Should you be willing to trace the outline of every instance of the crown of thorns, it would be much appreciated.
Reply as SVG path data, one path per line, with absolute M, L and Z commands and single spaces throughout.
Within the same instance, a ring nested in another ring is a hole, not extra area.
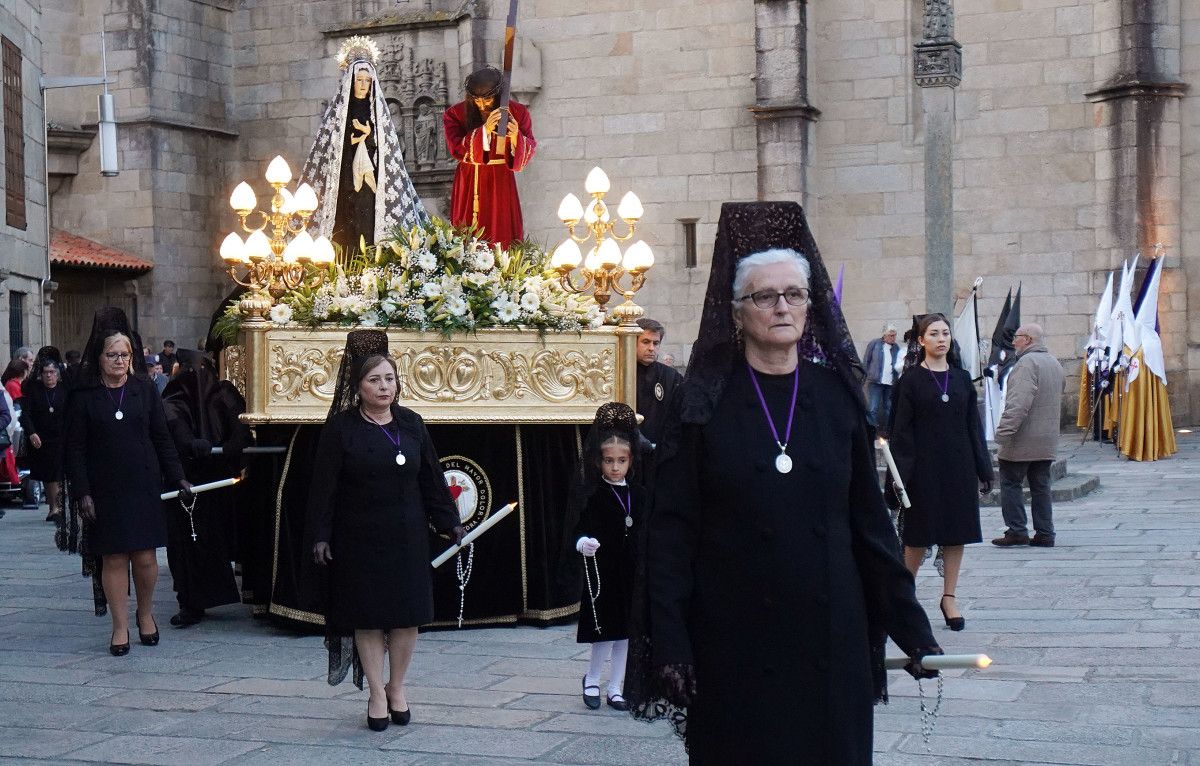
M 335 59 L 341 69 L 346 69 L 352 64 L 358 61 L 365 61 L 376 67 L 380 54 L 380 50 L 373 40 L 368 37 L 355 35 L 349 38 L 341 46 Z

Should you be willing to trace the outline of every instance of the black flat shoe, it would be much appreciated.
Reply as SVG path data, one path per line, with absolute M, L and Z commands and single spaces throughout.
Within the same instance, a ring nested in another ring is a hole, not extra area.
M 409 724 L 411 720 L 411 707 L 403 711 L 400 711 L 392 709 L 389 703 L 389 711 L 391 722 L 401 726 L 405 726 Z
M 179 612 L 170 618 L 170 624 L 175 627 L 184 628 L 192 626 L 202 621 L 205 615 L 203 610 L 194 610 L 181 608 Z
M 110 644 L 109 649 L 111 655 L 115 657 L 126 656 L 130 650 L 130 643 L 128 639 L 128 631 L 127 633 L 127 641 L 123 644 Z
M 948 616 L 942 602 L 946 598 L 955 598 L 955 596 L 947 594 L 943 594 L 942 599 L 939 603 L 939 607 L 943 615 L 946 624 L 949 629 L 953 631 L 962 631 L 965 626 L 965 619 L 961 616 L 952 618 Z
M 158 645 L 160 638 L 160 634 L 155 622 L 155 631 L 151 634 L 141 633 L 139 626 L 139 638 L 141 643 L 146 646 L 154 646 Z
M 585 676 L 582 681 L 583 689 L 582 697 L 585 704 L 590 710 L 596 710 L 600 708 L 601 702 L 598 685 L 587 685 Z M 596 693 L 593 695 L 588 693 L 588 689 L 595 689 Z
M 607 697 L 607 705 L 616 710 L 624 712 L 629 710 L 629 704 L 621 695 L 617 695 L 616 699 L 612 696 Z
M 389 717 L 374 718 L 368 715 L 367 718 L 367 724 L 369 729 L 373 731 L 380 732 L 385 731 L 389 725 Z

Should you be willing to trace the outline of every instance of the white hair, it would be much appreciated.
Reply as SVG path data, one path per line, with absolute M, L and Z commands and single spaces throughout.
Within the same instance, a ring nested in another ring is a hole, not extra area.
M 884 334 L 897 332 L 897 328 L 895 324 L 889 322 L 884 325 L 883 332 Z
M 790 263 L 795 266 L 807 285 L 811 278 L 811 268 L 809 263 L 803 255 L 793 249 L 781 248 L 774 248 L 752 254 L 737 262 L 732 288 L 733 298 L 739 298 L 743 292 L 751 270 L 758 267 L 782 263 Z

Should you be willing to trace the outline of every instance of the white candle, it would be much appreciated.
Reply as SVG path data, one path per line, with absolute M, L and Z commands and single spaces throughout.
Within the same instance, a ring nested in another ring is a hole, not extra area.
M 965 654 L 963 655 L 929 655 L 922 659 L 921 663 L 924 668 L 932 670 L 968 669 L 985 669 L 992 664 L 991 658 L 985 654 Z M 885 667 L 889 670 L 896 670 L 903 669 L 910 663 L 910 658 L 904 657 L 890 657 L 885 660 Z
M 233 477 L 199 485 L 193 486 L 191 490 L 193 494 L 197 494 L 211 490 L 232 486 L 240 481 L 242 477 Z M 179 496 L 180 490 L 165 492 L 160 495 L 160 500 L 170 500 L 175 499 Z
M 895 463 L 887 440 L 880 438 L 877 442 L 883 453 L 893 479 L 893 484 L 896 491 L 904 508 L 911 508 L 911 504 L 897 467 Z
M 477 527 L 465 535 L 460 545 L 453 545 L 432 561 L 432 567 L 436 568 L 447 562 L 463 547 L 467 546 L 505 517 L 516 508 L 516 503 L 512 502 L 494 513 Z

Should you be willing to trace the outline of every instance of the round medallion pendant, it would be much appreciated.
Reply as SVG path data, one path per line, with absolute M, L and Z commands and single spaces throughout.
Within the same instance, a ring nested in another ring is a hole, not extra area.
M 779 454 L 775 460 L 775 466 L 777 471 L 782 474 L 790 473 L 793 467 L 792 459 L 786 454 Z
M 55 408 L 52 406 L 48 408 L 48 412 L 50 413 L 54 413 L 55 412 Z
M 626 528 L 631 528 L 633 525 L 633 520 L 631 516 L 627 515 L 625 518 L 625 524 Z
M 947 394 L 942 394 L 941 397 L 941 401 L 945 402 L 949 402 L 950 398 Z
M 397 465 L 401 466 L 405 465 L 406 461 L 406 456 L 402 453 L 397 453 L 396 458 L 395 456 L 395 461 Z
M 115 419 L 119 421 L 122 420 L 124 416 L 122 411 L 118 410 L 115 414 Z

